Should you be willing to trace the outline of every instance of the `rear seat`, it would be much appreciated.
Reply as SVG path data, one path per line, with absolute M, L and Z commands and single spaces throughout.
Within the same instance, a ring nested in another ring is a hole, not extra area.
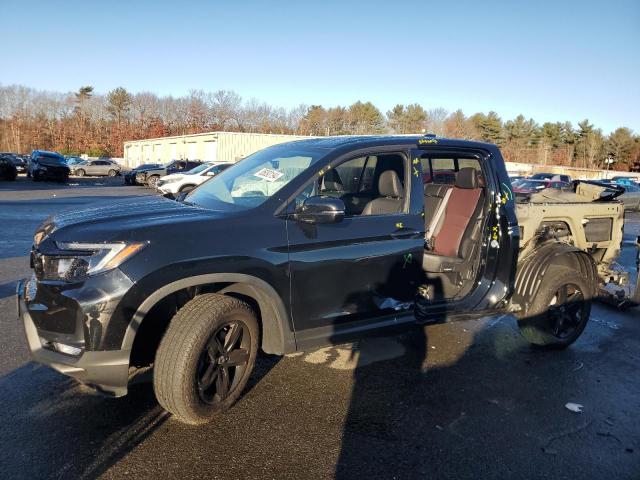
M 440 221 L 438 222 L 440 225 L 432 225 L 434 218 L 444 199 L 448 190 L 449 190 L 454 186 L 447 184 L 436 184 L 430 183 L 425 185 L 424 190 L 425 233 L 433 229 L 434 232 L 438 230 L 442 223 L 444 216 L 442 216 Z
M 467 267 L 467 260 L 472 260 L 472 254 L 475 250 L 475 245 L 478 241 L 480 223 L 478 220 L 482 210 L 483 190 L 480 186 L 477 170 L 473 168 L 463 168 L 456 174 L 456 184 L 452 187 L 445 185 L 430 185 L 425 188 L 425 229 L 434 228 L 432 236 L 424 255 L 423 266 L 426 271 L 437 272 L 457 271 Z M 446 191 L 452 189 L 444 206 L 444 211 L 437 225 L 433 225 L 435 213 L 447 196 Z

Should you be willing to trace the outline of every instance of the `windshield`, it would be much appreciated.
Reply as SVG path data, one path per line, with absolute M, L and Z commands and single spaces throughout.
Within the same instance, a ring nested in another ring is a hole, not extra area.
M 184 173 L 187 175 L 192 175 L 200 173 L 207 169 L 212 167 L 212 165 L 207 163 L 198 166 Z
M 197 204 L 207 208 L 229 210 L 245 210 L 259 206 L 303 172 L 326 154 L 328 150 L 314 149 L 285 144 L 266 148 L 248 157 L 217 175 L 192 192 L 186 199 L 187 202 Z

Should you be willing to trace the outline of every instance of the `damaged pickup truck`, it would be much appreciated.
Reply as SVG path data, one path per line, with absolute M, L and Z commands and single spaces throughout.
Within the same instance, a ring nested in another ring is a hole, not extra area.
M 491 144 L 417 136 L 366 136 L 309 139 L 270 147 L 253 154 L 175 202 L 158 196 L 60 213 L 46 220 L 36 231 L 31 257 L 34 275 L 18 288 L 18 307 L 33 358 L 113 396 L 124 395 L 136 372 L 152 369 L 154 389 L 159 403 L 179 420 L 193 424 L 207 422 L 238 399 L 252 371 L 258 351 L 283 354 L 356 339 L 370 331 L 411 322 L 440 322 L 514 311 L 525 338 L 535 345 L 566 348 L 580 336 L 589 318 L 592 300 L 606 288 L 627 289 L 629 273 L 613 267 L 622 244 L 623 204 L 583 183 L 557 198 L 536 197 L 516 204 L 499 148 Z M 625 296 L 625 302 L 637 301 L 638 293 Z

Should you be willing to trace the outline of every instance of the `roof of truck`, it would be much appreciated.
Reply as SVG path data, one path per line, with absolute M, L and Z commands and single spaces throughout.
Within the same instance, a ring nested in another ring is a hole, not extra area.
M 297 145 L 309 147 L 326 148 L 332 149 L 346 147 L 355 147 L 364 148 L 372 146 L 391 144 L 396 144 L 417 145 L 422 142 L 423 145 L 432 145 L 464 147 L 486 148 L 489 146 L 496 147 L 492 144 L 481 142 L 458 139 L 452 139 L 427 135 L 354 135 L 352 136 L 337 136 L 319 137 L 293 141 Z

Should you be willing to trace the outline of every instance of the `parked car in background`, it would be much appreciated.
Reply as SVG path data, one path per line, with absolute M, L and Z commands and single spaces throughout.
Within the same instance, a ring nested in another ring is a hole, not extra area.
M 104 176 L 115 177 L 121 173 L 121 166 L 115 162 L 108 160 L 84 160 L 80 162 L 70 165 L 71 174 L 81 177 L 86 175 L 93 176 Z
M 22 173 L 26 171 L 27 163 L 20 155 L 14 153 L 8 152 L 0 152 L 0 157 L 4 157 L 10 160 L 16 167 L 18 172 Z
M 67 156 L 65 157 L 67 165 L 70 167 L 85 161 L 86 160 L 81 157 L 77 156 Z
M 0 155 L 0 179 L 4 180 L 8 180 L 12 181 L 16 179 L 17 175 L 17 169 L 11 157 L 7 155 Z
M 137 185 L 136 180 L 136 175 L 140 172 L 152 169 L 161 168 L 163 164 L 155 163 L 147 163 L 138 166 L 132 169 L 124 175 L 124 185 Z
M 6 158 L 15 166 L 18 173 L 25 173 L 27 168 L 27 161 L 20 155 L 12 153 L 5 152 L 1 152 L 0 157 Z
M 640 182 L 638 177 L 628 176 L 615 176 L 610 179 L 614 182 L 619 185 L 626 186 L 628 185 L 633 186 L 637 186 Z
M 513 192 L 521 194 L 530 194 L 538 192 L 546 188 L 552 188 L 561 189 L 569 187 L 569 183 L 564 182 L 557 180 L 537 180 L 528 178 L 528 179 L 520 180 L 512 184 Z
M 618 199 L 623 202 L 626 210 L 640 211 L 640 186 L 633 184 L 635 185 L 621 185 L 625 190 L 624 194 L 620 195 Z
M 518 181 L 526 179 L 526 177 L 521 175 L 514 175 L 509 177 L 511 184 L 513 184 Z
M 559 180 L 563 182 L 570 183 L 572 180 L 571 176 L 567 175 L 562 175 L 551 173 L 544 173 L 540 172 L 542 173 L 537 173 L 527 178 L 534 180 Z
M 146 169 L 137 173 L 136 176 L 136 183 L 146 185 L 151 188 L 155 189 L 157 187 L 157 183 L 160 178 L 170 174 L 188 171 L 202 164 L 203 162 L 199 160 L 174 160 L 166 165 L 153 169 Z
M 176 173 L 168 175 L 159 179 L 157 186 L 158 191 L 167 196 L 174 197 L 181 193 L 189 192 L 202 183 L 234 164 L 231 163 L 204 163 L 193 169 L 183 173 Z
M 27 176 L 31 178 L 35 181 L 48 180 L 52 180 L 60 182 L 65 182 L 69 179 L 70 170 L 66 163 L 65 157 L 57 152 L 53 152 L 40 150 L 34 150 L 31 155 L 27 171 Z

